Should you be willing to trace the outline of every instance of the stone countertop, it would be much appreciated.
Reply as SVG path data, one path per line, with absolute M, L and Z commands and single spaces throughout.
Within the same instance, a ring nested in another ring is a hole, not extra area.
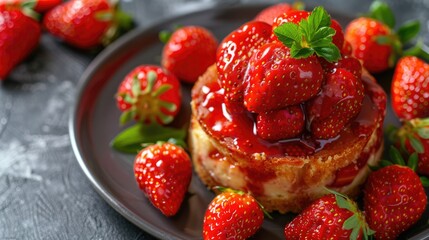
M 68 124 L 70 109 L 75 101 L 77 83 L 84 70 L 97 54 L 79 51 L 56 40 L 45 32 L 38 47 L 33 54 L 15 69 L 6 81 L 0 83 L 0 239 L 155 239 L 129 222 L 108 205 L 95 191 L 79 166 L 73 153 L 68 132 Z M 125 0 L 121 3 L 124 10 L 133 16 L 139 28 L 147 26 L 179 12 L 193 12 L 207 4 L 243 4 L 257 1 L 221 0 Z M 390 2 L 399 17 L 397 22 L 417 18 L 422 20 L 422 34 L 427 44 L 429 25 L 428 18 L 429 0 L 394 1 Z M 344 11 L 353 15 L 366 11 L 371 1 L 367 0 L 341 1 L 321 0 L 316 3 L 340 11 Z

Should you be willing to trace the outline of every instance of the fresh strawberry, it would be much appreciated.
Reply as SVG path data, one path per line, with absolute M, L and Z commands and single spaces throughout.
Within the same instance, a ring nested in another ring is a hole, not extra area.
M 274 5 L 273 5 L 266 8 L 259 12 L 254 19 L 254 21 L 262 21 L 272 25 L 274 21 L 274 19 L 284 13 L 287 13 L 291 11 L 294 11 L 298 6 L 287 4 L 289 3 L 279 3 Z
M 137 67 L 129 73 L 121 83 L 118 90 L 116 99 L 118 107 L 123 112 L 120 121 L 123 124 L 134 118 L 143 123 L 156 122 L 163 125 L 171 122 L 177 114 L 181 106 L 181 89 L 179 80 L 173 75 L 164 71 L 161 67 L 150 65 L 142 65 Z
M 429 118 L 421 119 L 417 118 L 409 121 L 404 121 L 401 127 L 393 129 L 394 130 L 391 134 L 391 140 L 395 142 L 397 146 L 400 146 L 401 148 L 406 150 L 406 154 L 418 153 L 418 164 L 417 173 L 422 175 L 429 176 Z
M 256 22 L 247 23 L 228 35 L 221 43 L 217 52 L 217 68 L 221 85 L 225 91 L 225 95 L 226 103 L 234 102 L 238 103 L 242 102 L 244 89 L 243 82 L 244 75 L 247 68 L 247 64 L 253 52 L 265 43 L 269 42 L 271 34 L 271 25 L 264 22 Z
M 246 193 L 229 190 L 228 189 L 215 197 L 209 205 L 204 217 L 203 230 L 203 239 L 206 240 L 211 239 L 215 240 L 220 239 L 246 239 L 255 234 L 262 225 L 264 218 L 264 214 L 262 209 L 255 199 L 250 195 Z
M 39 13 L 43 13 L 53 8 L 58 5 L 63 1 L 60 0 L 0 0 L 0 8 L 5 7 L 13 7 L 17 8 L 26 7 L 30 7 Z
M 295 105 L 284 108 L 284 109 L 271 111 L 258 114 L 257 119 L 256 125 L 257 131 L 258 136 L 266 140 L 272 141 L 276 141 L 281 139 L 285 139 L 292 138 L 297 136 L 303 132 L 305 126 L 305 122 L 304 113 L 300 105 Z
M 377 42 L 376 37 L 388 37 L 391 33 L 390 28 L 384 24 L 376 20 L 365 17 L 360 17 L 360 18 L 353 20 L 346 29 L 345 39 L 351 44 L 353 51 L 353 56 L 363 61 L 363 66 L 369 71 L 373 73 L 381 72 L 389 68 L 391 64 L 389 61 L 392 50 L 391 45 L 381 44 Z
M 411 168 L 395 164 L 384 167 L 371 173 L 368 178 L 364 190 L 364 206 L 366 217 L 368 224 L 375 232 L 375 239 L 396 239 L 398 235 L 407 229 L 418 221 L 425 210 L 427 202 L 427 198 L 425 190 L 419 177 Z M 395 155 L 399 156 L 399 151 L 394 149 Z
M 19 10 L 0 10 L 0 80 L 5 80 L 14 67 L 24 60 L 36 47 L 39 41 L 41 33 L 41 28 L 37 21 L 25 15 Z
M 182 80 L 189 83 L 193 83 L 197 80 L 199 76 L 203 74 L 209 66 L 215 63 L 216 59 L 216 52 L 218 44 L 217 40 L 210 31 L 202 27 L 196 26 L 188 26 L 177 29 L 171 36 L 163 49 L 162 58 L 162 66 Z
M 286 239 L 311 239 L 315 240 L 334 239 L 367 239 L 368 236 L 373 234 L 373 231 L 368 227 L 363 214 L 358 208 L 357 204 L 352 200 L 338 193 L 334 193 L 326 195 L 315 201 L 305 209 L 285 227 L 284 231 Z
M 249 66 L 244 78 L 247 88 L 244 94 L 244 104 L 249 111 L 253 112 L 262 113 L 267 111 L 279 109 L 292 105 L 296 105 L 313 97 L 320 91 L 323 79 L 323 70 L 318 60 L 315 56 L 310 56 L 306 58 L 296 59 L 291 57 L 288 48 L 281 43 L 276 42 L 266 44 L 261 47 L 254 53 L 249 61 Z
M 416 57 L 403 57 L 398 62 L 395 70 L 391 87 L 391 94 L 392 106 L 395 113 L 400 119 L 409 120 L 416 118 L 424 118 L 429 117 L 429 65 Z
M 165 216 L 172 216 L 176 214 L 180 207 L 189 186 L 192 175 L 192 170 L 191 161 L 188 155 L 182 148 L 170 143 L 158 143 L 142 149 L 135 158 L 134 167 L 135 178 L 139 187 L 146 195 L 154 206 L 160 210 Z
M 422 52 L 421 47 L 417 46 L 404 51 L 403 46 L 411 41 L 414 37 L 418 35 L 420 28 L 420 23 L 417 21 L 410 21 L 399 27 L 397 31 L 394 31 L 395 27 L 395 18 L 392 11 L 388 5 L 380 1 L 374 1 L 370 7 L 370 11 L 367 17 L 361 17 L 350 22 L 345 31 L 345 40 L 350 43 L 352 47 L 354 56 L 362 61 L 365 68 L 372 73 L 378 73 L 393 67 L 398 58 L 403 55 L 418 54 Z
M 335 72 L 327 74 L 325 86 L 324 84 L 319 95 L 309 101 L 307 105 L 307 111 L 308 121 L 311 131 L 316 138 L 326 139 L 336 137 L 346 124 L 358 114 L 362 107 L 362 103 L 364 96 L 364 87 L 361 79 L 356 78 L 352 73 L 342 68 L 338 68 Z
M 294 23 L 298 25 L 302 19 L 307 19 L 310 14 L 310 12 L 302 10 L 296 10 L 294 11 L 289 11 L 277 16 L 274 20 L 273 24 L 272 25 L 273 31 L 279 26 L 285 23 Z M 330 27 L 335 30 L 335 35 L 334 33 L 333 38 L 332 42 L 340 49 L 344 48 L 343 47 L 344 39 L 344 36 L 341 25 L 335 20 L 333 19 L 332 18 Z M 275 41 L 279 39 L 277 37 L 274 33 L 271 39 Z
M 131 27 L 132 22 L 129 16 L 118 10 L 116 6 L 112 4 L 107 0 L 72 0 L 59 5 L 47 12 L 43 20 L 44 27 L 53 35 L 78 48 L 85 49 L 89 49 L 101 45 L 106 45 L 118 37 L 121 32 Z
M 351 56 L 345 55 L 343 55 L 341 59 L 336 62 L 332 63 L 329 63 L 325 61 L 323 63 L 325 72 L 332 73 L 334 73 L 337 69 L 341 68 L 345 69 L 354 75 L 357 79 L 361 79 L 362 75 L 362 66 L 359 60 Z

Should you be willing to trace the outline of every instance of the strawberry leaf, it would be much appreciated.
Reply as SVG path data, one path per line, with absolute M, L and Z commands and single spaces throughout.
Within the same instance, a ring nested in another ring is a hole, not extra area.
M 401 42 L 404 44 L 408 43 L 410 41 L 417 36 L 420 30 L 420 22 L 416 20 L 412 21 L 407 22 L 403 25 L 397 30 L 397 34 Z
M 426 177 L 422 176 L 421 178 L 420 176 L 420 179 L 422 183 L 423 186 L 425 187 L 429 187 L 429 179 Z
M 379 1 L 375 1 L 371 4 L 370 9 L 370 17 L 379 21 L 385 24 L 392 29 L 395 27 L 395 18 L 393 12 L 387 3 L 386 3 Z
M 136 124 L 126 129 L 121 132 L 112 140 L 111 145 L 113 148 L 121 152 L 127 153 L 131 153 L 135 154 L 142 149 L 142 144 L 153 144 L 159 141 L 168 141 L 172 138 L 176 139 L 178 143 L 185 143 L 186 129 L 179 129 L 170 127 L 162 126 L 158 124 L 152 123 L 154 124 Z M 182 146 L 186 148 L 186 145 Z
M 410 142 L 410 143 L 414 150 L 418 153 L 424 153 L 424 147 L 422 143 L 419 139 L 412 135 L 409 135 L 408 138 Z
M 419 128 L 417 129 L 417 133 L 421 138 L 425 139 L 429 139 L 429 127 L 422 127 L 424 128 Z
M 332 43 L 333 37 L 336 33 L 334 29 L 330 27 L 331 23 L 331 19 L 330 16 L 323 7 L 316 7 L 312 12 L 307 19 L 302 19 L 298 25 L 291 23 L 286 23 L 281 25 L 274 29 L 274 33 L 282 43 L 291 49 L 291 56 L 294 58 L 307 58 L 315 53 L 317 56 L 325 58 L 327 61 L 332 62 L 337 61 L 341 56 L 339 49 Z
M 394 164 L 393 163 L 387 160 L 381 160 L 380 162 L 380 166 L 383 167 L 389 166 Z
M 168 42 L 172 35 L 172 32 L 167 30 L 164 30 L 160 31 L 158 36 L 161 42 L 165 44 L 166 43 Z
M 405 162 L 402 156 L 397 148 L 393 146 L 391 146 L 389 150 L 389 154 L 393 163 L 396 164 L 403 166 L 405 166 Z
M 345 220 L 343 225 L 343 229 L 350 230 L 350 229 L 354 229 L 359 226 L 359 220 L 357 215 L 355 214 L 353 214 L 353 215 L 349 217 L 349 218 Z M 355 237 L 354 239 L 356 239 Z
M 407 166 L 413 170 L 414 171 L 416 171 L 418 163 L 418 155 L 415 151 L 413 154 L 411 154 L 408 160 L 408 162 Z

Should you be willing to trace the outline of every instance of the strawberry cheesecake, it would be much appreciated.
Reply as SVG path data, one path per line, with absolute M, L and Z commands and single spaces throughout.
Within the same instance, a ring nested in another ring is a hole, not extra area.
M 282 14 L 274 20 L 273 24 L 257 21 L 248 22 L 228 35 L 221 43 L 217 52 L 217 62 L 204 73 L 195 84 L 192 91 L 192 113 L 189 134 L 189 143 L 195 171 L 208 187 L 221 186 L 249 192 L 269 211 L 290 212 L 299 212 L 314 200 L 328 193 L 325 188 L 333 189 L 353 197 L 358 195 L 361 187 L 369 172 L 367 165 L 375 165 L 380 159 L 383 148 L 383 123 L 386 110 L 386 94 L 376 81 L 361 65 L 359 61 L 351 56 L 344 39 L 341 27 L 323 8 L 317 7 L 311 12 L 295 10 Z

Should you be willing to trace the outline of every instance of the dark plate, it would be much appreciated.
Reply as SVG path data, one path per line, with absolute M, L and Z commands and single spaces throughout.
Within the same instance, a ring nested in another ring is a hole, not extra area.
M 135 67 L 141 64 L 159 64 L 163 45 L 158 40 L 158 32 L 176 25 L 199 25 L 204 26 L 211 30 L 220 40 L 233 30 L 245 22 L 253 18 L 265 5 L 244 5 L 226 8 L 206 9 L 186 15 L 179 16 L 147 28 L 135 30 L 122 38 L 101 53 L 90 65 L 83 75 L 79 83 L 77 101 L 72 110 L 70 122 L 70 133 L 74 151 L 79 163 L 86 175 L 99 193 L 113 208 L 133 223 L 154 236 L 164 239 L 201 239 L 203 217 L 207 206 L 214 195 L 205 188 L 198 178 L 194 175 L 186 198 L 179 213 L 171 218 L 167 218 L 151 205 L 138 188 L 133 176 L 133 162 L 134 156 L 119 153 L 110 148 L 110 141 L 124 128 L 120 128 L 118 121 L 120 113 L 116 106 L 114 96 L 118 86 L 125 75 Z M 283 231 L 285 224 L 294 216 L 290 215 L 274 215 L 274 220 L 265 220 L 262 230 L 258 232 L 254 239 L 283 239 Z M 188 121 L 190 112 L 189 105 L 190 100 L 189 93 L 190 86 L 186 84 L 183 102 L 184 107 L 176 124 L 183 124 Z M 407 235 L 412 236 L 424 229 L 428 218 L 427 213 L 414 229 L 412 233 L 408 231 Z M 331 12 L 331 15 L 345 25 L 351 18 L 345 14 Z M 389 111 L 386 123 L 397 123 L 390 110 Z M 427 233 L 421 233 L 416 239 L 422 238 Z M 390 77 L 389 73 L 379 77 L 384 78 Z

